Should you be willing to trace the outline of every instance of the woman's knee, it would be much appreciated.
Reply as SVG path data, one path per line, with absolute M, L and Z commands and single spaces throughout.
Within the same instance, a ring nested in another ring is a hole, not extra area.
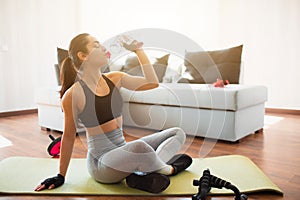
M 186 137 L 186 133 L 183 131 L 184 130 L 179 127 L 174 127 L 169 129 L 169 130 L 173 132 L 177 138 L 181 141 L 183 141 L 184 144 Z
M 136 153 L 143 153 L 152 152 L 154 151 L 152 147 L 144 141 L 142 140 L 136 140 L 130 143 L 130 151 Z

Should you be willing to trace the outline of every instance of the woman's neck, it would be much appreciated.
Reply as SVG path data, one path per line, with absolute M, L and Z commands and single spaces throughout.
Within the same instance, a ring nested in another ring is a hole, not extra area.
M 84 80 L 85 83 L 93 87 L 96 87 L 98 85 L 102 78 L 102 74 L 100 70 L 100 68 L 95 68 L 84 66 L 86 67 L 83 67 L 81 79 Z

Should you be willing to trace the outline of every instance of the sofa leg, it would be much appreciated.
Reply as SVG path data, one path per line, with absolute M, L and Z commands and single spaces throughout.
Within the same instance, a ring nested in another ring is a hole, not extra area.
M 255 131 L 255 134 L 259 133 L 263 133 L 263 128 L 260 129 Z
M 50 128 L 42 127 L 41 126 L 41 130 L 46 131 L 50 131 Z

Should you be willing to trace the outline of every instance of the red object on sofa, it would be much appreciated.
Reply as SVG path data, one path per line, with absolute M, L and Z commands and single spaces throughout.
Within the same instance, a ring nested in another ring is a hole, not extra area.
M 212 84 L 214 85 L 212 86 L 217 87 L 223 88 L 230 83 L 229 82 L 228 80 L 223 81 L 222 79 L 217 79 L 217 81 Z

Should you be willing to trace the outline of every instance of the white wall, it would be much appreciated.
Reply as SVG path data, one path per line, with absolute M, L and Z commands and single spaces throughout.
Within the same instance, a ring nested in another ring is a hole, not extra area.
M 184 0 L 153 0 L 149 1 L 131 0 L 122 1 L 118 0 L 103 1 L 93 0 L 84 0 L 82 4 L 82 30 L 90 33 L 96 36 L 100 40 L 105 40 L 120 33 L 136 29 L 147 28 L 157 28 L 168 29 L 183 34 L 199 43 L 203 48 L 216 45 L 218 33 L 218 0 Z
M 244 84 L 260 84 L 268 87 L 268 99 L 267 106 L 270 107 L 296 109 L 300 109 L 300 95 L 297 81 L 300 75 L 300 66 L 299 62 L 300 50 L 300 0 L 250 0 L 227 0 L 225 1 L 220 1 L 220 35 L 218 43 L 222 47 L 226 47 L 235 44 L 244 44 L 243 54 L 244 80 Z
M 298 26 L 300 19 L 300 1 L 296 0 L 199 0 L 154 0 L 150 1 L 130 0 L 124 1 L 112 0 L 108 1 L 88 0 L 0 0 L 0 112 L 32 108 L 36 107 L 34 100 L 35 90 L 42 86 L 56 86 L 56 81 L 53 66 L 56 61 L 56 46 L 67 47 L 70 40 L 80 32 L 88 32 L 97 37 L 101 42 L 114 35 L 134 29 L 143 28 L 160 28 L 169 29 L 185 35 L 193 40 L 207 50 L 228 47 L 243 43 L 244 47 L 243 55 L 244 65 L 244 84 L 259 84 L 266 85 L 269 89 L 269 97 L 268 106 L 300 109 L 300 98 L 296 81 L 300 74 L 300 69 L 296 59 L 300 52 L 300 26 Z
M 294 0 L 184 0 L 158 0 L 148 1 L 132 0 L 124 1 L 112 0 L 104 4 L 96 0 L 88 0 L 83 6 L 83 18 L 85 23 L 82 24 L 82 28 L 97 36 L 100 40 L 105 39 L 128 30 L 151 27 L 168 29 L 182 33 L 196 42 L 205 49 L 209 50 L 226 48 L 237 45 L 244 44 L 243 55 L 243 78 L 242 82 L 246 84 L 259 84 L 267 86 L 269 91 L 267 106 L 270 107 L 294 109 L 300 109 L 300 94 L 296 81 L 300 74 L 300 68 L 297 61 L 300 54 L 300 7 L 300 0 Z
M 69 0 L 62 1 L 58 0 L 0 0 L 0 93 L 0 112 L 36 108 L 34 98 L 36 89 L 42 86 L 55 86 L 56 82 L 53 65 L 56 61 L 56 46 L 66 46 L 71 37 L 73 37 L 78 29 L 77 24 L 79 14 L 77 1 Z

